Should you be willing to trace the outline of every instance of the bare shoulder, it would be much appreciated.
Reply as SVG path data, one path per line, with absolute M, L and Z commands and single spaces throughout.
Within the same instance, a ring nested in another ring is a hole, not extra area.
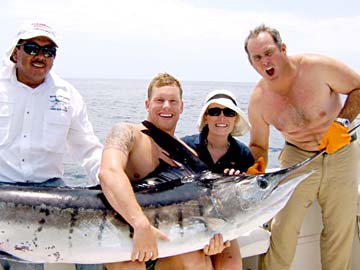
M 265 82 L 262 78 L 256 85 L 253 90 L 250 97 L 250 103 L 252 104 L 256 104 L 260 103 L 265 99 L 263 98 L 266 93 L 270 91 L 267 91 L 267 87 Z
M 295 55 L 288 57 L 292 60 L 296 62 L 309 63 L 319 62 L 331 60 L 333 59 L 333 60 L 335 59 L 324 55 L 313 53 L 304 53 L 302 54 Z
M 332 57 L 327 56 L 319 54 L 314 54 L 307 53 L 309 54 L 302 54 L 293 56 L 294 61 L 304 67 L 314 69 L 324 70 L 324 68 L 333 69 L 342 69 L 347 66 L 342 62 Z
M 354 89 L 358 89 L 360 86 L 360 75 L 355 71 L 347 65 L 341 61 L 334 58 L 322 55 L 316 54 L 305 54 L 298 56 L 298 61 L 300 64 L 300 70 L 303 70 L 302 74 L 306 74 L 306 81 L 323 81 L 328 85 L 336 92 L 347 94 Z
M 127 152 L 128 153 L 131 149 L 136 141 L 136 139 L 139 135 L 140 131 L 140 125 L 133 124 L 127 123 L 118 123 L 113 126 L 109 131 L 105 142 L 104 149 L 105 150 L 110 148 L 119 150 L 123 152 Z
M 263 121 L 264 117 L 264 113 L 265 115 L 269 106 L 269 102 L 271 102 L 272 98 L 271 99 L 272 91 L 267 90 L 267 86 L 263 79 L 261 79 L 257 84 L 253 90 L 249 100 L 248 113 L 249 119 L 250 121 L 254 121 L 257 119 Z

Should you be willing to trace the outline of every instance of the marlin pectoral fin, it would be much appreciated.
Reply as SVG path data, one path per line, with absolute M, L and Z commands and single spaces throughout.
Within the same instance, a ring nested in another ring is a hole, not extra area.
M 174 137 L 163 131 L 158 128 L 150 122 L 145 120 L 141 123 L 148 129 L 141 131 L 149 136 L 163 149 L 168 152 L 169 157 L 176 161 L 180 163 L 188 169 L 191 169 L 193 172 L 198 173 L 208 169 L 208 166 L 203 162 L 193 153 L 185 146 L 180 142 L 174 138 Z
M 31 262 L 24 260 L 23 260 L 19 258 L 2 251 L 0 251 L 0 260 L 5 260 L 17 262 L 24 263 L 31 263 Z
M 176 167 L 172 166 L 161 159 L 159 159 L 159 164 L 157 168 L 152 172 L 142 179 L 133 183 L 132 185 L 135 192 L 148 193 L 157 192 L 174 188 L 182 184 L 182 180 L 186 177 L 189 178 L 193 174 L 188 171 L 182 167 Z
M 147 178 L 141 181 L 136 182 L 133 186 L 133 189 L 135 192 L 146 193 L 158 192 L 175 188 L 177 186 L 183 185 L 182 184 L 181 178 L 176 178 L 172 177 L 175 175 L 167 174 L 173 178 L 170 178 L 166 179 L 160 176 L 158 177 Z

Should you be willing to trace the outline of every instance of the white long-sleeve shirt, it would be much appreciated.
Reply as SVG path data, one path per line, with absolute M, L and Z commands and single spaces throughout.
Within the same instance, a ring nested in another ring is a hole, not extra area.
M 91 123 L 89 122 L 85 104 L 79 92 L 70 84 L 51 72 L 47 76 L 44 82 L 35 89 L 31 88 L 17 80 L 15 67 L 8 68 L 0 72 L 0 182 L 42 182 L 55 177 L 63 177 L 64 170 L 63 165 L 64 154 L 68 150 L 73 160 L 79 162 L 86 171 L 88 178 L 87 185 L 98 185 L 97 175 L 100 163 L 102 151 L 102 146 L 98 139 L 95 135 Z

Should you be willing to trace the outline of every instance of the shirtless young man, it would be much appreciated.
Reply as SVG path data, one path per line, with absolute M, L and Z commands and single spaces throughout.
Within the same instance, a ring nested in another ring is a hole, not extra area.
M 166 235 L 151 225 L 142 210 L 136 199 L 131 185 L 131 181 L 136 181 L 143 178 L 155 169 L 159 164 L 159 158 L 172 165 L 176 165 L 163 152 L 163 151 L 149 136 L 140 131 L 146 129 L 142 124 L 135 124 L 121 123 L 112 127 L 107 137 L 104 148 L 99 176 L 103 192 L 112 206 L 134 229 L 134 245 L 131 261 L 108 264 L 105 266 L 109 270 L 145 270 L 145 261 L 154 260 L 158 257 L 157 239 L 169 240 Z M 145 103 L 148 113 L 147 120 L 170 135 L 174 135 L 177 122 L 183 110 L 182 89 L 179 81 L 167 73 L 159 75 L 152 80 L 148 89 L 148 98 Z M 190 256 L 188 262 L 192 262 L 188 268 L 184 265 L 184 269 L 205 269 L 205 257 L 203 253 L 199 251 L 197 256 Z M 216 248 L 221 252 L 224 247 L 218 236 L 215 240 L 217 245 L 209 251 L 210 254 L 217 253 Z M 198 264 L 194 259 L 199 259 Z M 181 262 L 186 264 L 186 260 Z
M 305 159 L 320 149 L 326 149 L 326 154 L 315 160 L 310 166 L 317 169 L 316 173 L 300 184 L 284 209 L 272 220 L 271 229 L 272 235 L 270 248 L 264 260 L 264 269 L 288 270 L 294 257 L 298 234 L 307 210 L 317 198 L 322 209 L 324 227 L 321 236 L 321 246 L 322 268 L 329 270 L 343 270 L 350 269 L 352 241 L 356 215 L 358 166 L 360 150 L 356 137 L 348 134 L 350 123 L 358 116 L 360 105 L 360 76 L 340 61 L 320 55 L 306 54 L 288 56 L 286 46 L 281 40 L 279 32 L 275 29 L 261 25 L 250 32 L 245 42 L 245 47 L 250 63 L 262 77 L 256 86 L 251 96 L 249 106 L 249 119 L 252 126 L 251 131 L 250 147 L 255 159 L 263 157 L 267 160 L 270 126 L 271 125 L 281 132 L 286 142 L 279 158 L 282 167 L 287 167 Z M 340 94 L 347 96 L 343 106 Z

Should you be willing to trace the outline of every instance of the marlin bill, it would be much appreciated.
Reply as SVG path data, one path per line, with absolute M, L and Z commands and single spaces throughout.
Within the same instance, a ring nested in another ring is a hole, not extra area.
M 202 167 L 194 157 L 188 155 L 180 146 L 174 150 L 174 143 L 170 142 L 171 148 L 167 148 L 167 141 L 160 136 L 162 146 L 177 162 L 184 164 L 154 173 L 134 186 L 137 199 L 151 223 L 169 236 L 171 241 L 158 241 L 159 257 L 165 257 L 200 249 L 206 245 L 215 233 L 222 233 L 225 240 L 232 240 L 266 223 L 284 207 L 297 185 L 314 171 L 305 171 L 304 166 L 313 160 L 317 155 L 289 168 L 274 172 L 257 175 L 226 176 L 212 173 Z M 108 204 L 101 190 L 76 188 L 23 187 L 22 186 L 0 186 L 0 248 L 3 258 L 38 263 L 104 263 L 130 260 L 133 245 L 132 236 L 132 228 Z M 157 137 L 150 126 L 148 136 Z

